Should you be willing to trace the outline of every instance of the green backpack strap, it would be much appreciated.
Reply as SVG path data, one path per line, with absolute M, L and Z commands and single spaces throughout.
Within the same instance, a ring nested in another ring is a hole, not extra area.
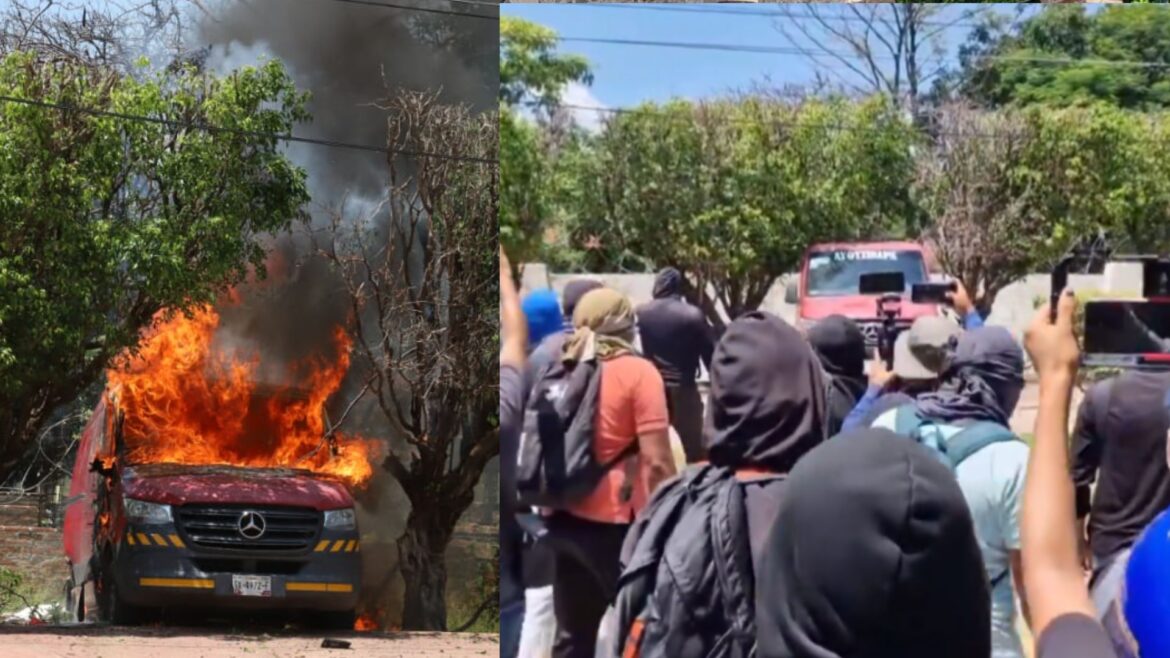
M 969 457 L 988 445 L 1001 442 L 1014 441 L 1019 441 L 1018 437 L 1008 428 L 998 423 L 987 421 L 977 421 L 967 426 L 945 441 L 942 448 L 945 455 L 952 466 L 956 467 Z
M 923 417 L 918 414 L 916 406 L 912 404 L 907 404 L 897 408 L 895 412 L 894 426 L 893 430 L 895 433 L 903 436 L 912 437 L 916 436 L 921 426 L 928 423 Z

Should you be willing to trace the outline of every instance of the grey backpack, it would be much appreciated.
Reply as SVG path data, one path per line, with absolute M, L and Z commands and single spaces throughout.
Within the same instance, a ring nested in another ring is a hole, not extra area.
M 637 441 L 632 439 L 630 445 L 611 461 L 603 464 L 596 459 L 593 448 L 601 378 L 600 363 L 593 360 L 569 364 L 558 359 L 553 361 L 540 372 L 530 395 L 526 410 L 517 458 L 517 501 L 523 505 L 560 509 L 579 501 L 594 490 L 606 472 L 637 451 Z

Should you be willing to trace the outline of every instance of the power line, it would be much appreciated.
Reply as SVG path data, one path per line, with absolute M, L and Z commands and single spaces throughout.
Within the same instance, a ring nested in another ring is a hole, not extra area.
M 373 0 L 330 0 L 335 2 L 412 11 L 428 13 L 481 19 L 498 21 L 498 16 L 489 16 L 414 5 L 404 5 Z M 499 7 L 495 3 L 485 2 L 479 2 L 471 0 L 447 0 L 448 2 L 459 3 L 477 6 L 486 6 Z
M 609 45 L 670 48 L 770 54 L 808 56 L 807 48 L 700 42 L 660 41 L 633 39 L 618 39 L 594 37 L 568 37 L 560 36 L 559 40 L 565 42 L 595 43 Z M 996 61 L 1059 64 L 1094 65 L 1148 68 L 1163 68 L 1170 67 L 1170 62 L 1127 60 L 1083 59 L 1063 57 L 1019 56 L 1007 55 L 983 55 L 976 58 Z M 827 51 L 823 54 L 860 59 L 865 57 L 854 53 L 834 53 Z M 891 56 L 875 56 L 873 58 L 890 60 L 895 58 Z
M 163 125 L 174 128 L 194 129 L 213 134 L 231 134 L 241 136 L 268 138 L 286 142 L 304 143 L 322 146 L 388 154 L 392 154 L 492 164 L 498 164 L 498 159 L 398 149 L 390 149 L 386 147 L 299 136 L 290 134 L 267 133 L 212 125 L 201 122 L 190 122 L 137 115 L 22 98 L 0 95 L 0 101 L 60 110 L 65 111 Z
M 861 16 L 835 15 L 820 16 L 809 13 L 800 14 L 777 8 L 773 10 L 747 9 L 738 10 L 713 7 L 709 9 L 689 6 L 663 6 L 634 4 L 582 3 L 589 8 L 703 14 L 749 17 L 759 17 L 786 18 L 866 23 L 871 22 Z M 920 25 L 936 27 L 980 27 L 980 23 L 965 21 L 946 22 L 942 21 L 922 21 Z M 883 20 L 875 17 L 874 21 Z

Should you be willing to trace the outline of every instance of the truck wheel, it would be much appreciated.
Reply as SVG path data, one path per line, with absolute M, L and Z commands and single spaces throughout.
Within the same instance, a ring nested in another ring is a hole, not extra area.
M 356 613 L 353 609 L 348 611 L 330 611 L 313 613 L 311 617 L 313 624 L 324 630 L 332 630 L 336 631 L 349 630 L 353 630 L 356 620 Z
M 112 579 L 105 585 L 106 594 L 103 607 L 104 616 L 107 621 L 115 625 L 138 625 L 144 622 L 146 617 L 145 609 L 125 602 L 120 596 Z

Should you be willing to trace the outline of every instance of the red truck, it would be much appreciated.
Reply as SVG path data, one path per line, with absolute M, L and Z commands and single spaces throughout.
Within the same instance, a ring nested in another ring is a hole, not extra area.
M 360 545 L 353 500 L 343 481 L 300 469 L 127 463 L 122 430 L 123 418 L 114 395 L 106 393 L 81 434 L 64 521 L 64 545 L 70 568 L 66 599 L 79 620 L 102 620 L 120 624 L 141 622 L 162 608 L 184 608 L 309 611 L 315 623 L 334 628 L 353 628 L 361 571 Z
M 819 320 L 834 314 L 842 315 L 857 322 L 871 348 L 876 345 L 881 321 L 877 313 L 877 296 L 859 293 L 859 279 L 864 274 L 895 271 L 903 272 L 906 288 L 898 323 L 901 328 L 907 327 L 918 317 L 938 314 L 941 308 L 934 304 L 914 304 L 908 299 L 911 284 L 930 281 L 929 254 L 921 244 L 903 241 L 827 243 L 810 246 L 805 252 L 798 277 L 787 284 L 785 302 L 798 305 L 796 318 L 797 326 L 807 329 Z

